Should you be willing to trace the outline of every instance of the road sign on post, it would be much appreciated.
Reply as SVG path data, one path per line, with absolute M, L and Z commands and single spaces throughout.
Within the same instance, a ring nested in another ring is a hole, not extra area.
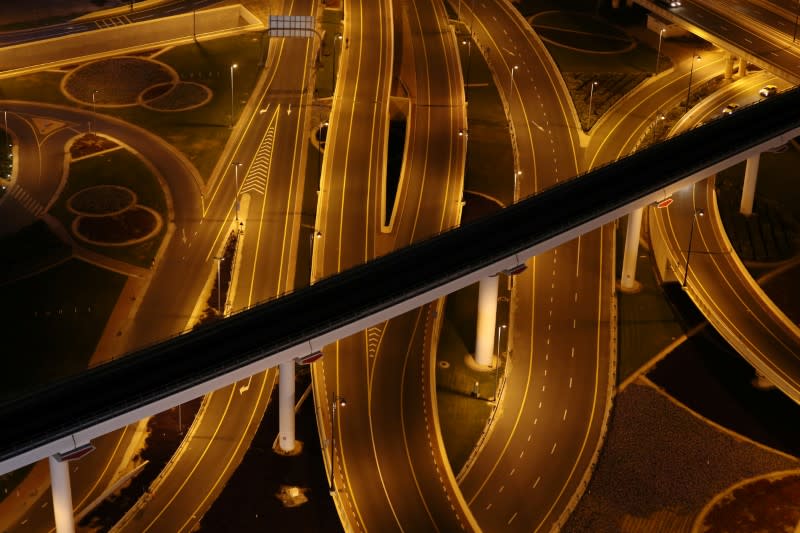
M 297 360 L 297 363 L 303 365 L 308 365 L 320 359 L 323 355 L 322 351 L 319 351 L 303 357 Z
M 667 207 L 673 203 L 673 198 L 669 197 L 668 197 L 663 200 L 659 201 L 657 204 L 657 208 L 662 209 Z
M 77 447 L 72 450 L 55 454 L 56 459 L 60 462 L 71 461 L 77 460 L 92 452 L 96 448 L 91 442 Z
M 312 37 L 315 32 L 314 16 L 269 16 L 269 34 L 274 37 Z

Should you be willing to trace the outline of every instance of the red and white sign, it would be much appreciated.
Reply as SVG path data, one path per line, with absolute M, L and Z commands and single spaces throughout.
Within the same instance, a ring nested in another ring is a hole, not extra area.
M 323 355 L 322 351 L 318 351 L 308 355 L 297 360 L 298 364 L 305 365 L 311 364 L 321 358 Z
M 91 443 L 87 443 L 72 450 L 55 454 L 56 459 L 60 462 L 71 461 L 77 460 L 81 458 L 95 450 L 95 446 Z
M 673 203 L 673 198 L 669 197 L 668 197 L 663 200 L 659 201 L 657 204 L 657 208 L 661 209 L 667 207 Z

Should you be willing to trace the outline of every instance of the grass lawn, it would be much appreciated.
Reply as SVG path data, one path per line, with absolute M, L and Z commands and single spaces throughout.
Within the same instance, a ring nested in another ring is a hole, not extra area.
M 739 209 L 745 166 L 744 162 L 719 172 L 716 184 L 720 214 L 728 236 L 737 252 L 744 261 L 777 261 L 790 258 L 800 250 L 800 188 L 791 185 L 796 180 L 797 170 L 800 166 L 800 152 L 791 142 L 785 151 L 778 153 L 765 152 L 760 156 L 759 171 L 753 214 L 750 218 L 740 214 Z
M 99 246 L 79 242 L 85 247 L 114 258 L 136 265 L 146 267 L 150 266 L 166 229 L 166 221 L 168 217 L 165 196 L 157 179 L 137 156 L 124 149 L 120 149 L 72 162 L 70 166 L 68 180 L 60 196 L 49 212 L 61 221 L 65 228 L 69 229 L 76 215 L 67 209 L 67 202 L 72 195 L 89 187 L 100 185 L 116 185 L 126 187 L 137 194 L 137 204 L 149 207 L 159 213 L 165 223 L 159 234 L 143 242 L 127 246 Z
M 3 345 L 3 370 L 0 374 L 0 400 L 10 399 L 30 389 L 76 373 L 86 368 L 126 279 L 122 275 L 91 265 L 79 260 L 72 259 L 34 276 L 0 287 L 0 300 L 9 303 L 0 310 L 0 335 Z
M 464 186 L 465 190 L 481 193 L 497 199 L 505 205 L 512 203 L 513 195 L 514 168 L 512 147 L 507 121 L 500 97 L 488 67 L 477 46 L 473 43 L 470 51 L 468 46 L 460 46 L 460 59 L 465 76 L 468 120 L 468 143 Z
M 212 94 L 211 100 L 198 108 L 181 111 L 162 112 L 135 105 L 130 107 L 110 108 L 98 106 L 95 111 L 117 117 L 142 127 L 161 137 L 185 154 L 196 167 L 204 179 L 208 179 L 230 135 L 231 109 L 231 87 L 230 66 L 235 63 L 233 90 L 234 117 L 239 117 L 261 71 L 259 62 L 266 53 L 267 39 L 260 33 L 248 32 L 243 34 L 197 43 L 186 44 L 167 49 L 153 59 L 170 65 L 178 74 L 181 81 L 198 83 L 208 88 Z M 0 99 L 14 99 L 57 104 L 72 107 L 79 105 L 61 94 L 60 85 L 63 77 L 71 69 L 65 68 L 60 72 L 41 72 L 0 81 Z M 85 104 L 84 109 L 90 109 L 92 104 Z
M 0 239 L 0 265 L 4 266 L 0 274 L 0 284 L 28 276 L 64 260 L 71 255 L 71 249 L 49 230 L 45 222 L 41 220 L 13 234 Z
M 618 361 L 617 374 L 618 384 L 626 379 L 679 336 L 683 334 L 683 330 L 665 296 L 655 274 L 646 249 L 640 247 L 637 260 L 636 279 L 641 285 L 641 290 L 636 293 L 618 292 Z M 617 272 L 621 272 L 627 221 L 626 217 L 621 219 L 617 229 Z

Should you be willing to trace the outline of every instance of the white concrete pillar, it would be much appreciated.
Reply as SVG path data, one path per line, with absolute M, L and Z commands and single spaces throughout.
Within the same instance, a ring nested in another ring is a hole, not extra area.
M 499 275 L 483 278 L 479 283 L 478 312 L 476 334 L 475 351 L 474 358 L 477 364 L 485 366 L 491 366 L 493 353 L 497 308 L 497 303 L 499 284 Z
M 74 533 L 75 531 L 72 499 L 70 477 L 67 461 L 59 461 L 55 456 L 49 456 L 49 463 L 51 482 L 51 490 L 52 494 L 55 523 L 57 533 Z
M 773 384 L 760 372 L 756 371 L 756 375 L 751 382 L 753 386 L 759 389 L 766 390 L 775 388 L 774 384 Z
M 644 208 L 638 208 L 628 214 L 627 228 L 622 269 L 621 276 L 621 288 L 624 290 L 629 290 L 634 288 L 636 282 L 635 278 L 641 227 Z
M 747 158 L 740 208 L 740 213 L 747 216 L 751 215 L 754 199 L 760 158 L 760 154 Z
M 281 363 L 279 369 L 279 444 L 280 450 L 287 453 L 293 451 L 295 446 L 295 363 L 292 359 L 291 361 Z
M 731 79 L 733 76 L 733 69 L 735 58 L 732 54 L 728 54 L 726 59 L 724 75 L 724 79 Z
M 747 62 L 744 57 L 740 57 L 739 60 L 739 71 L 738 73 L 740 78 L 746 77 L 747 73 Z

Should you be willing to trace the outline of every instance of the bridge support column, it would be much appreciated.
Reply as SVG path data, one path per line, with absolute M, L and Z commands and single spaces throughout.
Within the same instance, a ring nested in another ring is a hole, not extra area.
M 731 79 L 733 76 L 733 69 L 735 58 L 732 54 L 729 54 L 726 59 L 724 75 L 724 79 Z
M 499 275 L 484 278 L 479 282 L 478 311 L 474 360 L 477 364 L 485 366 L 491 366 L 493 353 L 497 308 L 497 302 L 499 286 Z
M 775 388 L 775 385 L 770 382 L 762 373 L 756 371 L 756 374 L 751 383 L 755 387 L 764 390 Z
M 295 449 L 295 360 L 281 363 L 279 369 L 279 448 L 281 452 L 290 453 Z
M 67 460 L 61 461 L 54 456 L 49 456 L 49 463 L 54 517 L 55 519 L 56 533 L 74 533 L 75 530 L 72 498 L 69 469 Z
M 638 208 L 628 214 L 627 228 L 620 285 L 622 290 L 631 290 L 635 288 L 636 282 L 635 277 L 639 243 L 643 212 L 644 208 Z
M 738 73 L 740 78 L 746 77 L 747 73 L 747 62 L 745 58 L 739 56 L 739 60 L 738 65 L 739 66 Z
M 754 199 L 760 158 L 760 154 L 747 158 L 740 208 L 740 213 L 746 216 L 751 216 Z

